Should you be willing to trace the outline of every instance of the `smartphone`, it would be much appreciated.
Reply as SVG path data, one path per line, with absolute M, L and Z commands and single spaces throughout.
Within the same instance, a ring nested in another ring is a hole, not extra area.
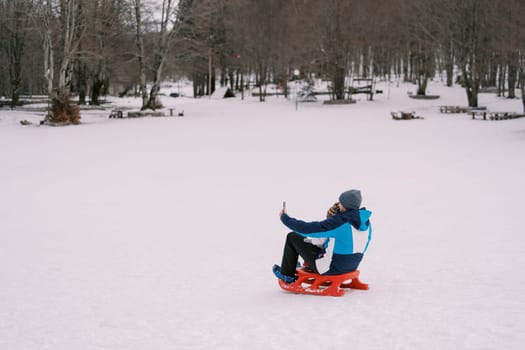
M 286 201 L 283 201 L 283 209 L 286 209 Z

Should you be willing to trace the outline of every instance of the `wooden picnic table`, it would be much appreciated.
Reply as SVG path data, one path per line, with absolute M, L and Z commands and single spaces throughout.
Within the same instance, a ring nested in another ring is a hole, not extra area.
M 487 111 L 488 112 L 486 107 L 469 107 L 467 111 L 468 113 L 472 115 L 472 119 L 476 119 L 477 116 L 483 117 L 483 120 L 486 120 L 487 115 Z

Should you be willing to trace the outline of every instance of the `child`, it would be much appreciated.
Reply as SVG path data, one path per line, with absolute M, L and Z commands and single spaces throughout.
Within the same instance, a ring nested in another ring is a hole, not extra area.
M 281 266 L 274 265 L 273 270 L 275 276 L 290 284 L 296 280 L 295 273 L 299 255 L 303 258 L 306 265 L 316 273 L 327 275 L 336 275 L 356 270 L 371 239 L 371 228 L 369 219 L 372 213 L 361 206 L 362 198 L 359 190 L 352 189 L 341 194 L 338 203 L 328 210 L 327 218 L 322 221 L 307 222 L 293 218 L 287 215 L 285 207 L 281 210 L 280 217 L 283 224 L 292 230 L 287 236 L 284 249 Z

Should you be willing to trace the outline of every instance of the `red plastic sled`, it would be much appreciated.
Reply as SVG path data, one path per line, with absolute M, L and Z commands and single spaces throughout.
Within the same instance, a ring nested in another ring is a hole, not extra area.
M 326 296 L 343 296 L 347 290 L 352 289 L 368 290 L 369 286 L 359 280 L 359 270 L 339 275 L 321 275 L 314 273 L 308 272 L 300 268 L 301 269 L 297 269 L 298 279 L 292 283 L 286 283 L 282 280 L 278 278 L 279 285 L 283 290 L 294 293 L 308 294 Z

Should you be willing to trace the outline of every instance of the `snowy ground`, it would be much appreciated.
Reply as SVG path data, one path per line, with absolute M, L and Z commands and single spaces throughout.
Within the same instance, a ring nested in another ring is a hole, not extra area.
M 525 118 L 502 121 L 472 120 L 467 114 L 439 114 L 438 105 L 466 105 L 465 91 L 434 84 L 429 93 L 442 95 L 439 100 L 419 101 L 407 98 L 407 86 L 383 86 L 385 93 L 371 102 L 362 97 L 355 105 L 328 106 L 317 103 L 296 104 L 281 97 L 262 103 L 253 98 L 218 100 L 164 97 L 164 105 L 186 113 L 183 118 L 108 119 L 109 111 L 82 111 L 82 125 L 66 127 L 22 126 L 19 122 L 24 119 L 35 122 L 43 118 L 43 112 L 0 110 L 0 350 L 83 349 L 137 350 L 212 349 L 521 349 L 525 340 L 525 225 L 523 221 L 525 188 Z M 270 268 L 280 261 L 286 229 L 277 219 L 281 204 L 286 199 L 289 215 L 318 221 L 343 190 L 360 188 L 366 207 L 373 211 L 374 238 L 360 268 L 362 280 L 370 284 L 370 291 L 353 290 L 340 298 L 288 294 L 280 290 Z M 484 93 L 479 100 L 491 110 L 522 111 L 521 100 L 508 100 Z M 425 120 L 392 121 L 390 111 L 413 110 Z M 138 106 L 139 100 L 114 100 L 114 106 Z

